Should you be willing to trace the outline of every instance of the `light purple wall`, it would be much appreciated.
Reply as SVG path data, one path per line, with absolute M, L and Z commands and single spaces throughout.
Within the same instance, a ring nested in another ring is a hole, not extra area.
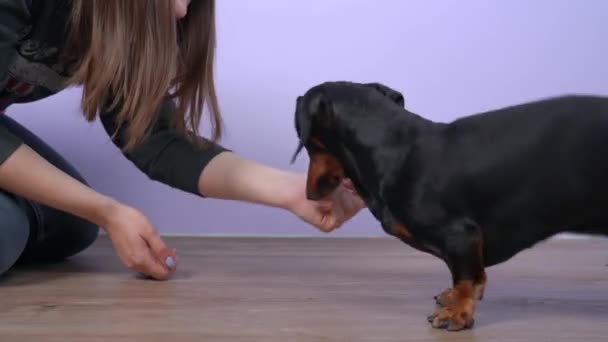
M 573 92 L 608 94 L 608 25 L 606 21 L 608 2 L 591 0 L 568 1 L 564 0 L 455 1 L 351 0 L 269 0 L 253 1 L 219 0 L 218 19 L 219 28 L 218 77 L 219 94 L 228 129 L 224 143 L 244 156 L 281 168 L 305 170 L 306 160 L 304 154 L 293 167 L 288 164 L 296 143 L 293 121 L 294 99 L 309 87 L 326 80 L 380 81 L 403 91 L 408 108 L 435 120 L 447 121 L 465 114 L 551 95 Z M 98 124 L 89 125 L 79 118 L 78 107 L 78 90 L 70 90 L 42 102 L 11 108 L 12 115 L 42 136 L 77 166 L 96 188 L 142 209 L 163 233 L 228 234 L 280 234 L 301 235 L 318 234 L 315 230 L 284 212 L 259 206 L 199 199 L 152 182 L 138 172 L 110 143 Z M 378 225 L 366 211 L 350 222 L 339 232 L 331 236 L 354 235 L 382 235 Z

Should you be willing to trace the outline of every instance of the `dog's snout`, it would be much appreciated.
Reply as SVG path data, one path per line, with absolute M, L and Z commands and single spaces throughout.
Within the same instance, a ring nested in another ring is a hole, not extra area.
M 325 174 L 318 177 L 315 183 L 316 183 L 314 187 L 310 187 L 307 192 L 307 198 L 310 200 L 319 200 L 329 195 L 340 185 L 341 181 L 341 177 L 338 175 Z
M 316 153 L 311 156 L 311 160 L 309 166 L 307 186 L 307 198 L 310 200 L 319 200 L 329 195 L 341 184 L 343 177 L 343 169 L 341 163 L 334 157 L 327 153 Z

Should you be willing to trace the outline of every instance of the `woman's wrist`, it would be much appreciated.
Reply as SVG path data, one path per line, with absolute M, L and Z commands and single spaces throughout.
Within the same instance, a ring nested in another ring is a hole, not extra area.
M 276 206 L 284 209 L 292 211 L 297 201 L 298 201 L 305 197 L 305 193 L 304 192 L 305 188 L 306 178 L 305 174 L 288 172 L 283 172 L 279 180 L 283 183 L 280 186 L 281 190 L 279 195 L 277 197 L 277 202 Z
M 199 191 L 202 196 L 211 198 L 242 201 L 286 209 L 290 209 L 294 198 L 303 187 L 305 180 L 303 175 L 273 168 L 242 158 L 231 152 L 225 152 L 218 155 L 207 164 L 199 179 Z
M 107 232 L 109 228 L 113 226 L 112 222 L 115 217 L 117 217 L 120 210 L 126 207 L 125 205 L 112 198 L 101 195 L 94 203 L 96 203 L 91 206 L 86 215 L 90 221 L 94 223 L 102 228 Z

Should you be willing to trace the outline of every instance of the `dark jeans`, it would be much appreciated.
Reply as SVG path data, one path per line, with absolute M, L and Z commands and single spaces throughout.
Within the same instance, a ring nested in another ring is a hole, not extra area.
M 98 235 L 99 229 L 96 225 L 64 212 L 53 209 L 0 190 L 0 276 L 17 264 L 24 263 L 53 262 L 59 261 L 74 255 L 84 250 L 94 242 Z M 0 124 L 22 139 L 26 144 L 55 166 L 83 183 L 88 185 L 82 176 L 65 160 L 56 152 L 31 132 L 4 114 L 0 114 Z

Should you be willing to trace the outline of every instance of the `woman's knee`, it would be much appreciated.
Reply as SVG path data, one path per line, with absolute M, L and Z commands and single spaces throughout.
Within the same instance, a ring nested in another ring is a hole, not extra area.
M 30 234 L 29 222 L 26 214 L 15 197 L 4 192 L 0 192 L 0 276 L 13 267 L 22 254 L 27 244 Z
M 78 219 L 78 222 L 75 222 L 73 228 L 67 232 L 72 234 L 66 240 L 66 236 L 62 237 L 63 243 L 58 240 L 57 245 L 62 246 L 62 248 L 58 248 L 55 253 L 50 253 L 49 258 L 59 260 L 69 258 L 82 252 L 91 246 L 97 239 L 99 235 L 99 228 L 95 225 L 89 222 Z
M 99 227 L 92 223 L 67 213 L 45 206 L 30 203 L 35 213 L 33 216 L 38 217 L 36 226 L 31 230 L 37 235 L 35 239 L 31 239 L 21 259 L 23 263 L 40 262 L 56 262 L 73 256 L 83 251 L 92 245 L 96 240 L 99 234 Z
M 64 257 L 69 257 L 79 253 L 90 247 L 97 239 L 99 235 L 99 227 L 92 223 L 78 218 L 74 231 L 73 229 L 75 238 L 71 251 L 68 249 L 69 254 Z

